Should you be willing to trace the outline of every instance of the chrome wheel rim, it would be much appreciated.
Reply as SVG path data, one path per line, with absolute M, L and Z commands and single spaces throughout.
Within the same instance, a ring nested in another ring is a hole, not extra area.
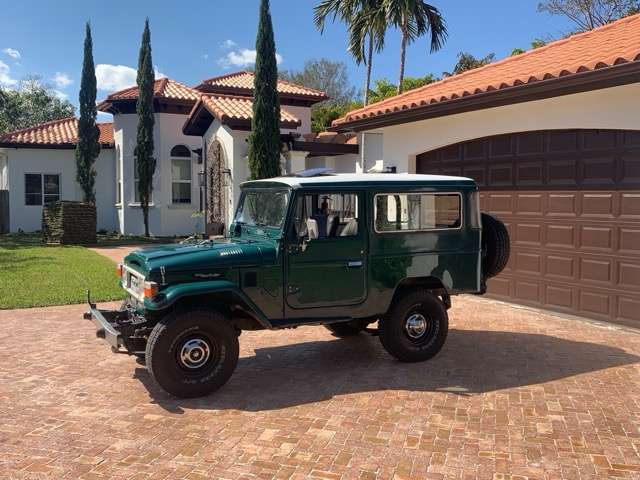
M 178 359 L 181 365 L 185 368 L 192 370 L 202 368 L 208 362 L 211 357 L 211 348 L 209 344 L 205 339 L 199 338 L 192 338 L 185 342 L 182 347 L 179 354 Z
M 420 313 L 413 313 L 406 319 L 405 324 L 405 329 L 406 333 L 411 339 L 415 340 L 421 338 L 425 333 L 427 331 L 428 325 L 427 319 Z

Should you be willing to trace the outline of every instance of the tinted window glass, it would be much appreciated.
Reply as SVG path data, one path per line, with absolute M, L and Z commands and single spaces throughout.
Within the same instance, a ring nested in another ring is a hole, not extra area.
M 382 194 L 375 197 L 375 227 L 377 232 L 408 231 L 415 231 L 437 229 L 459 228 L 461 224 L 461 208 L 460 195 L 456 194 Z

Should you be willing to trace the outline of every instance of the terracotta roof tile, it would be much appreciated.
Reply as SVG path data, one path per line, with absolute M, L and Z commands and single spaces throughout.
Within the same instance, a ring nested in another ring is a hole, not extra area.
M 211 91 L 217 93 L 216 90 L 220 93 L 243 93 L 251 94 L 254 86 L 254 73 L 246 71 L 242 71 L 226 75 L 212 78 L 205 80 L 195 88 L 198 89 Z M 278 91 L 281 95 L 296 96 L 314 99 L 321 101 L 328 98 L 324 92 L 306 87 L 279 79 L 277 87 Z
M 0 136 L 0 145 L 12 146 L 13 145 L 27 146 L 31 145 L 36 146 L 74 146 L 77 142 L 77 126 L 78 120 L 74 117 L 70 117 L 41 124 L 36 126 L 7 133 Z M 99 141 L 105 147 L 114 147 L 113 123 L 98 123 L 100 131 Z
M 253 114 L 253 102 L 251 98 L 239 96 L 221 95 L 202 95 L 201 100 L 206 109 L 223 123 L 230 122 L 236 122 L 251 121 Z M 281 120 L 282 124 L 295 127 L 301 124 L 300 120 L 285 109 L 281 107 Z
M 625 18 L 591 31 L 566 38 L 516 56 L 509 57 L 483 67 L 465 72 L 353 111 L 333 122 L 333 126 L 342 126 L 358 120 L 385 115 L 469 96 L 526 84 L 540 82 L 631 62 L 640 62 L 640 14 Z
M 201 93 L 177 81 L 165 77 L 155 81 L 154 86 L 154 98 L 191 102 L 195 103 Z M 97 106 L 99 110 L 106 110 L 112 102 L 116 101 L 137 100 L 138 96 L 138 86 L 133 86 L 111 94 Z

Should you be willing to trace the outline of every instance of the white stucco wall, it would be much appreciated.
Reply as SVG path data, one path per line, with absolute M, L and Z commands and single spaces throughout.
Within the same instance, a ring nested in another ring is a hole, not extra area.
M 186 136 L 181 132 L 188 115 L 156 113 L 154 129 L 154 154 L 157 162 L 154 176 L 152 204 L 149 211 L 150 232 L 154 235 L 160 236 L 173 235 L 189 235 L 202 231 L 202 219 L 192 215 L 200 210 L 199 199 L 198 172 L 202 169 L 202 165 L 197 163 L 197 156 L 192 153 L 191 174 L 191 204 L 172 204 L 171 149 L 177 145 L 184 145 L 191 150 L 202 147 L 200 137 Z M 119 208 L 120 232 L 128 234 L 143 234 L 144 230 L 142 211 L 135 199 L 135 174 L 134 153 L 136 142 L 137 114 L 116 114 L 114 118 L 114 137 L 123 173 L 123 202 Z
M 499 107 L 386 127 L 375 131 L 383 134 L 384 166 L 396 166 L 399 172 L 415 172 L 415 155 L 463 141 L 495 135 L 539 130 L 577 128 L 592 129 L 623 129 L 640 130 L 640 83 Z
M 293 132 L 302 134 L 306 134 L 311 132 L 311 108 L 309 107 L 298 106 L 282 105 L 281 108 L 284 109 L 293 115 L 301 121 L 301 125 L 296 129 L 290 130 L 282 129 L 282 132 Z
M 37 149 L 21 148 L 19 149 L 2 149 L 2 153 L 6 158 L 6 175 L 9 191 L 10 219 L 10 231 L 15 232 L 20 230 L 28 232 L 41 230 L 42 206 L 25 205 L 25 174 L 29 173 L 44 174 L 60 174 L 60 200 L 78 201 L 82 199 L 82 191 L 76 180 L 75 154 L 73 149 Z M 117 228 L 116 213 L 113 207 L 115 200 L 115 160 L 114 149 L 102 149 L 95 163 L 96 173 L 96 190 L 97 228 L 112 231 Z

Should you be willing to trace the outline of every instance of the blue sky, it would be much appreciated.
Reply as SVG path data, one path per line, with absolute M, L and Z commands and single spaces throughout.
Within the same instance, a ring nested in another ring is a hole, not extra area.
M 259 0 L 120 1 L 23 0 L 3 3 L 0 36 L 0 83 L 10 86 L 27 74 L 37 74 L 76 105 L 81 67 L 84 21 L 91 20 L 93 31 L 95 64 L 99 65 L 99 98 L 134 81 L 140 37 L 145 17 L 149 17 L 151 24 L 153 59 L 158 72 L 192 86 L 205 78 L 245 68 L 254 48 Z M 467 51 L 479 57 L 494 51 L 498 59 L 506 56 L 515 47 L 527 48 L 534 37 L 558 37 L 572 28 L 567 20 L 536 12 L 537 0 L 491 0 L 484 2 L 431 0 L 442 12 L 447 22 L 449 37 L 443 50 L 429 55 L 425 39 L 413 44 L 408 51 L 406 75 L 416 76 L 450 70 L 455 63 L 457 52 Z M 313 26 L 313 0 L 272 0 L 271 8 L 278 52 L 282 59 L 280 69 L 298 69 L 308 59 L 323 57 L 346 62 L 353 85 L 360 87 L 363 77 L 363 67 L 355 65 L 346 51 L 346 27 L 341 24 L 330 24 L 322 36 Z M 399 32 L 389 31 L 384 52 L 375 57 L 373 78 L 397 78 L 399 48 Z

